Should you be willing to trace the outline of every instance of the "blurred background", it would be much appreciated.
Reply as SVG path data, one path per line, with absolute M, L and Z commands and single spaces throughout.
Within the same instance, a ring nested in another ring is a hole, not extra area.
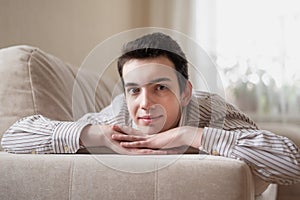
M 298 69 L 300 65 L 300 6 L 297 0 L 192 0 L 0 0 L 0 48 L 21 44 L 32 45 L 52 54 L 73 65 L 79 67 L 89 52 L 98 44 L 112 36 L 126 30 L 143 27 L 160 27 L 175 30 L 187 35 L 205 49 L 211 58 L 215 62 L 225 90 L 225 98 L 235 104 L 243 111 L 251 115 L 254 120 L 262 122 L 275 122 L 300 124 L 300 73 Z M 207 79 L 214 79 L 215 73 Z

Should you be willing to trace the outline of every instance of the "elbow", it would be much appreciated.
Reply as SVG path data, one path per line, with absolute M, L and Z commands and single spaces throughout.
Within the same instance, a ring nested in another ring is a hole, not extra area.
M 300 182 L 300 155 L 299 153 L 298 158 L 295 163 L 296 165 L 296 169 L 297 173 L 296 171 L 297 182 Z
M 293 155 L 293 165 L 295 169 L 295 177 L 296 181 L 294 182 L 300 182 L 300 154 L 299 149 L 295 144 L 294 146 L 293 153 L 292 157 Z
M 14 137 L 13 132 L 6 131 L 3 135 L 2 139 L 1 140 L 1 146 L 2 150 L 8 153 L 29 153 L 25 151 L 20 151 L 19 149 L 23 147 L 23 146 L 19 144 L 17 139 Z
M 289 172 L 291 181 L 285 183 L 284 185 L 288 185 L 298 183 L 300 182 L 300 155 L 298 151 L 297 154 L 293 154 L 293 158 L 291 164 L 292 165 L 288 168 L 290 169 Z
M 10 144 L 8 137 L 8 133 L 4 133 L 3 137 L 2 135 L 1 144 L 1 148 L 3 149 L 0 149 L 6 152 L 13 153 L 14 153 L 14 150 Z
M 5 151 L 9 150 L 8 149 L 7 142 L 7 133 L 5 132 L 2 137 L 1 140 L 1 144 L 0 142 L 1 148 Z

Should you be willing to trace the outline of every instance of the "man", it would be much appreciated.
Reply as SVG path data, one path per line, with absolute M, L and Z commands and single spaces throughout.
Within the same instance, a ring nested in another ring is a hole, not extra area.
M 38 153 L 75 153 L 82 147 L 107 147 L 120 154 L 165 154 L 184 153 L 187 147 L 191 147 L 207 154 L 224 156 L 245 161 L 250 167 L 255 175 L 266 181 L 281 184 L 291 184 L 300 180 L 300 154 L 295 144 L 287 138 L 276 135 L 268 131 L 259 130 L 253 121 L 233 106 L 225 102 L 219 96 L 203 92 L 192 91 L 192 86 L 188 79 L 187 60 L 179 45 L 170 37 L 161 33 L 153 33 L 134 40 L 125 45 L 121 56 L 118 60 L 118 69 L 124 88 L 124 95 L 117 96 L 110 105 L 99 113 L 89 113 L 76 122 L 64 122 L 50 120 L 40 115 L 30 116 L 20 120 L 10 127 L 4 135 L 2 141 L 2 146 L 6 151 L 16 153 L 29 153 L 33 150 Z

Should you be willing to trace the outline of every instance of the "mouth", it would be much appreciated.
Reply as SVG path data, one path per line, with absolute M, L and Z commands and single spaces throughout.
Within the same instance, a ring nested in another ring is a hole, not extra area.
M 156 121 L 162 118 L 163 116 L 164 115 L 152 116 L 146 115 L 148 116 L 144 116 L 138 117 L 138 120 L 143 122 L 144 124 L 148 125 L 155 122 Z

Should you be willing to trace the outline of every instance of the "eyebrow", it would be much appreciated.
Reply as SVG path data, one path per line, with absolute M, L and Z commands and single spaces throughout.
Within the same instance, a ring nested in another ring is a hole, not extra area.
M 166 82 L 171 82 L 171 79 L 170 78 L 162 77 L 163 78 L 158 78 L 150 81 L 148 84 L 152 84 L 162 82 L 168 81 Z M 140 85 L 138 84 L 133 82 L 129 82 L 125 84 L 125 87 L 136 86 Z

